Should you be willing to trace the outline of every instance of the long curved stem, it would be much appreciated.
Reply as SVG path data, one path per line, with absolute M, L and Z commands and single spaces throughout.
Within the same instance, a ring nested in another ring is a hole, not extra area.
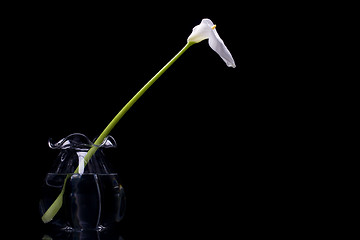
M 156 75 L 145 84 L 143 88 L 140 89 L 137 93 L 120 111 L 102 132 L 95 142 L 93 147 L 89 149 L 89 150 L 84 159 L 84 165 L 86 165 L 97 150 L 99 145 L 101 145 L 104 140 L 119 121 L 124 115 L 133 105 L 148 89 L 176 60 L 192 45 L 195 43 L 191 42 L 185 45 L 182 50 L 171 59 Z M 44 214 L 42 217 L 42 222 L 46 223 L 50 222 L 60 209 L 62 205 L 63 201 L 63 195 L 65 191 L 65 186 L 68 179 L 70 175 L 68 175 L 64 182 L 63 187 L 61 192 L 54 202 Z M 78 173 L 78 167 L 73 173 Z
M 108 125 L 97 139 L 95 142 L 95 145 L 100 145 L 103 141 L 106 136 L 108 136 L 111 131 L 118 122 L 123 116 L 133 105 L 147 90 L 171 65 L 190 47 L 193 43 L 187 43 L 184 48 L 161 69 L 153 78 L 149 80 L 147 84 L 145 84 L 143 88 L 139 90 L 137 94 L 128 102 L 114 118 Z

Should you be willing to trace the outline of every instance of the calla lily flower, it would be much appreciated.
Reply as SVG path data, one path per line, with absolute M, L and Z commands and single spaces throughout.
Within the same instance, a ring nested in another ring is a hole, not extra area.
M 99 145 L 101 145 L 106 138 L 115 126 L 124 115 L 158 78 L 186 51 L 191 46 L 206 39 L 209 39 L 209 45 L 225 62 L 227 66 L 235 68 L 235 63 L 229 51 L 222 40 L 219 36 L 215 28 L 216 27 L 210 19 L 203 19 L 201 23 L 193 28 L 192 34 L 188 37 L 187 44 L 152 78 L 138 91 L 120 111 L 103 131 L 88 152 L 78 152 L 79 167 L 74 172 L 74 174 L 84 174 L 84 168 L 88 162 L 97 150 Z M 63 197 L 65 190 L 66 183 L 70 176 L 70 174 L 68 174 L 65 179 L 61 191 L 57 197 L 41 218 L 44 223 L 50 222 L 59 211 L 63 204 Z
M 228 67 L 232 67 L 235 68 L 236 66 L 231 54 L 218 34 L 215 28 L 217 28 L 216 27 L 210 19 L 203 19 L 201 23 L 198 25 L 194 27 L 192 32 L 188 38 L 188 43 L 197 43 L 202 41 L 206 39 L 209 39 L 209 44 L 212 49 L 222 58 Z

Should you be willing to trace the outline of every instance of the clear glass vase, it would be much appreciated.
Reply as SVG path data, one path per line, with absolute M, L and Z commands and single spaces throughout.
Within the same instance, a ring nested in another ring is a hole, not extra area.
M 56 228 L 71 231 L 96 230 L 102 230 L 110 227 L 121 220 L 123 218 L 125 209 L 125 195 L 123 187 L 119 184 L 118 175 L 112 171 L 104 156 L 103 149 L 116 147 L 116 141 L 109 135 L 99 147 L 85 166 L 83 159 L 88 150 L 95 145 L 83 134 L 76 133 L 68 136 L 55 143 L 49 142 L 50 148 L 60 150 L 60 152 L 51 170 L 47 173 L 41 193 L 40 205 L 40 211 L 41 217 L 61 193 L 65 179 L 68 175 L 63 196 L 63 203 L 59 211 L 48 224 Z M 79 173 L 74 173 L 78 167 Z

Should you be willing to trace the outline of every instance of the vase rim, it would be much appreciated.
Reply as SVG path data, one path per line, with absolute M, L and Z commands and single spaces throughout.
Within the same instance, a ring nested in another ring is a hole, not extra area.
M 90 141 L 88 137 L 85 135 L 81 133 L 73 133 L 62 139 L 56 142 L 55 142 L 50 138 L 49 137 L 48 144 L 51 149 L 88 149 L 92 147 L 105 148 L 116 148 L 117 144 L 114 138 L 110 135 L 109 135 L 105 138 L 101 144 L 97 145 L 95 145 L 93 141 Z

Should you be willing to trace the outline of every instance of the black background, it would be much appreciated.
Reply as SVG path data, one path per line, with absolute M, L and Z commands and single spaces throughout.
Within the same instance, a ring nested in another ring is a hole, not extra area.
M 277 6 L 239 4 L 235 7 L 218 5 L 194 9 L 190 3 L 175 3 L 171 6 L 140 5 L 101 5 L 84 3 L 83 5 L 21 5 L 9 8 L 9 17 L 5 23 L 6 59 L 2 101 L 5 113 L 3 147 L 9 146 L 9 153 L 3 157 L 4 168 L 12 174 L 3 179 L 5 198 L 10 211 L 8 227 L 14 227 L 14 234 L 26 234 L 38 239 L 45 233 L 38 211 L 38 195 L 43 180 L 58 152 L 47 147 L 48 137 L 57 140 L 77 131 L 94 139 L 135 93 L 183 47 L 194 26 L 200 23 L 202 18 L 210 18 L 217 26 L 217 30 L 232 54 L 237 68 L 228 68 L 218 55 L 209 48 L 207 41 L 194 45 L 148 90 L 120 121 L 111 134 L 117 141 L 118 147 L 106 152 L 127 193 L 127 210 L 125 218 L 118 228 L 123 239 L 190 237 L 203 238 L 210 236 L 232 236 L 282 234 L 287 229 L 305 229 L 310 227 L 301 220 L 311 194 L 301 194 L 306 175 L 296 179 L 303 167 L 306 149 L 312 148 L 311 144 L 302 140 L 307 134 L 316 106 L 308 107 L 316 87 L 309 82 L 307 69 L 313 68 L 312 63 L 304 61 L 308 37 L 297 33 L 303 29 L 291 15 L 297 13 L 293 7 L 289 7 L 287 13 L 278 10 Z

